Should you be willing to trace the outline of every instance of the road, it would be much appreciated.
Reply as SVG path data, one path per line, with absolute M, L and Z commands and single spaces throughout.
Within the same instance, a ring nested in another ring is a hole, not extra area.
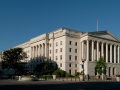
M 0 80 L 0 90 L 120 90 L 120 82 L 77 82 L 73 81 L 75 82 L 71 81 L 25 81 L 9 80 Z

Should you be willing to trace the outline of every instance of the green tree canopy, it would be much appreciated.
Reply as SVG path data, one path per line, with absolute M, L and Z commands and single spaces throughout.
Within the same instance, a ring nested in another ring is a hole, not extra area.
M 27 59 L 27 54 L 24 52 L 22 48 L 12 48 L 8 50 L 5 50 L 2 55 L 2 64 L 1 62 L 2 68 L 11 68 L 19 70 L 21 66 L 20 64 L 22 59 L 23 61 L 26 57 Z
M 43 74 L 47 74 L 52 75 L 53 72 L 58 69 L 58 66 L 54 63 L 50 62 L 49 64 L 49 62 L 46 62 L 36 65 L 35 71 L 40 72 Z
M 106 74 L 106 63 L 103 57 L 100 57 L 98 61 L 97 60 L 95 70 L 98 74 L 102 75 L 100 74 Z

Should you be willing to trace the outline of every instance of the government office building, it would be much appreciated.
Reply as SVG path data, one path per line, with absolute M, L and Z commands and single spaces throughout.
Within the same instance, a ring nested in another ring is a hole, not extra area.
M 102 31 L 88 32 L 84 32 L 73 30 L 66 28 L 61 28 L 59 29 L 49 33 L 46 33 L 31 39 L 27 42 L 24 43 L 17 46 L 15 47 L 20 47 L 24 49 L 24 50 L 27 54 L 28 58 L 25 60 L 23 60 L 23 62 L 27 62 L 27 69 L 33 71 L 37 64 L 39 64 L 45 61 L 52 62 L 56 62 L 59 68 L 63 70 L 72 75 L 76 74 L 74 73 L 83 71 L 82 66 L 81 68 L 82 63 L 83 65 L 82 60 L 86 60 L 84 62 L 84 72 L 85 74 L 89 74 L 91 76 L 95 76 L 96 74 L 95 70 L 96 62 L 101 56 L 105 59 L 107 66 L 107 70 L 106 75 L 111 76 L 115 75 L 120 73 L 120 57 L 119 59 L 120 51 L 120 47 L 119 49 L 120 43 L 120 39 L 119 39 L 107 31 L 108 30 Z

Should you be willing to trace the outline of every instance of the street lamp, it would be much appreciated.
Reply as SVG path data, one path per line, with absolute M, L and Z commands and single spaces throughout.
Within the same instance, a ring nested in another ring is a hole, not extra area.
M 82 66 L 83 70 L 83 81 L 85 81 L 84 76 L 84 65 L 85 59 L 82 59 L 83 67 Z

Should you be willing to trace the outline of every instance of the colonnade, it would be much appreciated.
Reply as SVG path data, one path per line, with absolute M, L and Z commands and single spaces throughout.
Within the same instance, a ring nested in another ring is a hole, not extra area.
M 83 40 L 82 43 L 82 58 L 84 58 L 89 61 L 97 61 L 101 56 L 107 61 L 105 62 L 114 63 L 119 63 L 119 46 L 117 44 L 102 42 L 90 40 Z
M 44 44 L 41 44 L 31 47 L 31 58 L 40 57 L 48 57 L 48 52 L 47 54 L 48 50 L 47 52 L 48 48 L 48 44 L 42 43 Z

